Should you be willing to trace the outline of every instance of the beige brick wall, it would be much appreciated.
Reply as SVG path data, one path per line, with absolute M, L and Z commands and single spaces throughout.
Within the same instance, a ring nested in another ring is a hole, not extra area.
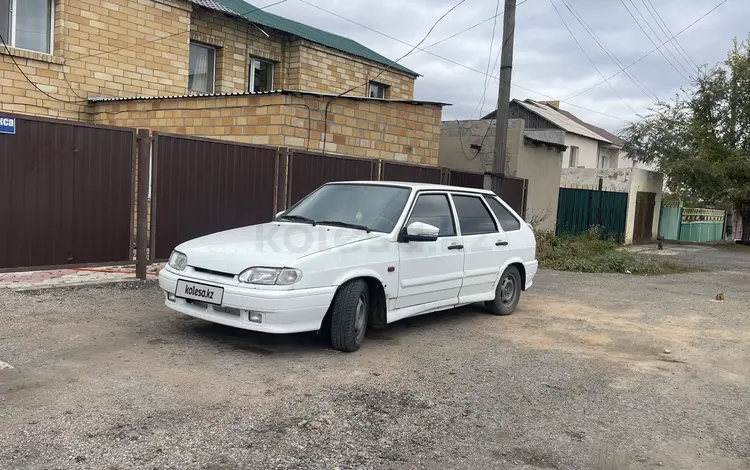
M 36 115 L 59 117 L 68 119 L 87 120 L 85 99 L 94 96 L 129 96 L 185 93 L 187 87 L 189 48 L 190 4 L 179 0 L 55 0 L 54 54 L 43 54 L 13 49 L 11 58 L 4 49 L 0 50 L 0 110 Z M 52 99 L 35 89 L 18 70 L 12 60 L 16 61 L 26 75 L 45 92 L 57 99 Z
M 193 12 L 191 26 L 191 39 L 217 47 L 216 70 L 216 93 L 248 91 L 250 59 L 252 57 L 268 60 L 275 63 L 274 78 L 274 88 L 282 88 L 283 63 L 283 36 L 271 29 L 264 29 L 271 37 L 266 37 L 258 27 L 230 18 L 225 15 L 214 12 L 196 8 Z
M 0 111 L 89 121 L 97 119 L 88 113 L 93 108 L 85 102 L 88 97 L 123 97 L 185 94 L 188 86 L 189 46 L 191 39 L 218 46 L 216 92 L 247 91 L 250 56 L 276 62 L 274 88 L 331 93 L 340 93 L 356 85 L 361 85 L 351 95 L 366 96 L 366 83 L 382 70 L 384 66 L 263 28 L 271 37 L 267 37 L 256 26 L 232 19 L 222 14 L 198 8 L 183 0 L 55 0 L 55 43 L 52 55 L 13 49 L 12 56 L 0 49 Z M 388 98 L 413 100 L 414 79 L 409 75 L 389 70 L 382 73 L 376 80 L 390 86 Z M 26 75 L 52 98 L 34 88 L 18 70 L 12 59 L 16 61 Z
M 166 132 L 207 137 L 263 145 L 285 146 L 318 151 L 323 149 L 324 129 L 324 111 L 328 98 L 311 95 L 294 96 L 276 94 L 227 97 L 207 97 L 98 103 L 94 108 L 95 123 L 147 128 Z M 434 105 L 418 105 L 340 98 L 330 107 L 326 149 L 328 153 L 437 165 L 441 114 L 441 107 Z
M 288 75 L 285 88 L 325 93 L 341 93 L 357 86 L 349 95 L 367 96 L 367 83 L 371 80 L 390 86 L 386 98 L 398 100 L 412 100 L 414 95 L 414 77 L 399 71 L 388 69 L 384 65 L 345 54 L 308 41 L 299 40 L 290 46 L 288 54 Z

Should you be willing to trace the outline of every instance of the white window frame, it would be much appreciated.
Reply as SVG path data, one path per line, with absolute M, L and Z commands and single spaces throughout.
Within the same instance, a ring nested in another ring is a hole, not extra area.
M 188 90 L 189 92 L 209 94 L 215 94 L 216 86 L 217 72 L 216 74 L 217 69 L 216 64 L 217 62 L 218 48 L 214 46 L 200 42 L 191 40 L 188 46 L 196 46 L 211 50 L 213 51 L 213 62 L 212 66 L 213 74 L 212 87 L 210 91 L 202 92 L 204 91 L 191 90 L 188 84 Z M 190 65 L 188 62 L 188 72 Z
M 579 154 L 579 147 L 575 146 L 570 146 L 569 163 L 568 161 L 569 167 L 570 168 L 577 168 L 578 164 Z
M 599 166 L 601 168 L 609 168 L 610 162 L 610 156 L 606 154 L 602 153 L 601 155 L 600 153 Z M 606 165 L 605 167 L 605 163 L 606 161 Z
M 248 91 L 253 93 L 255 86 L 255 78 L 254 74 L 256 63 L 264 62 L 271 65 L 271 78 L 270 89 L 266 91 L 273 91 L 274 87 L 275 79 L 275 69 L 276 63 L 270 60 L 260 58 L 252 57 L 250 59 L 249 76 L 249 80 Z
M 372 87 L 382 88 L 383 92 L 383 98 L 375 97 L 375 99 L 387 99 L 387 93 L 389 86 L 378 82 L 373 81 L 369 81 L 368 84 L 367 93 L 367 97 L 372 99 L 371 95 L 371 91 Z
M 16 46 L 16 22 L 17 4 L 19 0 L 10 0 L 10 18 L 9 27 L 10 37 L 6 39 L 8 47 L 33 52 L 50 55 L 53 55 L 54 49 L 54 41 L 55 17 L 56 13 L 54 0 L 48 0 L 50 7 L 50 18 L 49 33 L 50 39 L 48 52 L 38 51 L 23 48 Z M 0 52 L 5 52 L 4 50 L 0 50 Z

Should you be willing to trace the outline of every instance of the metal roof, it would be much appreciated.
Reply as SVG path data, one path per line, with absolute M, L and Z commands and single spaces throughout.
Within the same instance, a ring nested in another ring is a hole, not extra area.
M 584 121 L 567 111 L 558 108 L 556 111 L 571 119 L 587 128 L 592 131 L 611 141 L 613 145 L 621 148 L 626 144 L 625 140 L 609 132 L 604 129 Z
M 275 29 L 359 57 L 383 64 L 391 68 L 416 77 L 419 74 L 381 55 L 357 42 L 345 37 L 324 31 L 262 10 L 242 0 L 188 0 L 191 2 L 209 9 L 231 14 L 244 19 L 249 22 Z
M 554 108 L 548 105 L 542 104 L 532 100 L 528 99 L 524 101 L 512 100 L 516 103 L 531 112 L 543 118 L 569 133 L 575 134 L 611 144 L 611 141 L 566 116 L 560 113 Z
M 421 106 L 425 105 L 442 106 L 451 106 L 447 103 L 415 100 L 396 100 L 373 98 L 365 96 L 353 96 L 349 95 L 339 96 L 335 94 L 321 93 L 307 91 L 289 90 L 274 90 L 265 92 L 239 92 L 217 93 L 212 94 L 194 93 L 178 95 L 139 96 L 121 97 L 92 97 L 87 100 L 93 103 L 109 102 L 128 101 L 170 99 L 179 99 L 209 97 L 244 96 L 257 95 L 270 95 L 274 94 L 287 95 L 308 95 L 313 96 L 376 102 L 409 104 Z

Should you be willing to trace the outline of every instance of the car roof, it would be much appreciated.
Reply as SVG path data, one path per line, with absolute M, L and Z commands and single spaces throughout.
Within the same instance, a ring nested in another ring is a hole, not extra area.
M 493 191 L 483 189 L 471 188 L 447 185 L 434 184 L 430 183 L 409 182 L 393 181 L 376 181 L 362 180 L 360 181 L 347 181 L 331 182 L 326 184 L 341 184 L 394 186 L 398 187 L 411 188 L 415 190 L 432 190 L 468 192 L 480 194 L 490 194 L 494 195 Z

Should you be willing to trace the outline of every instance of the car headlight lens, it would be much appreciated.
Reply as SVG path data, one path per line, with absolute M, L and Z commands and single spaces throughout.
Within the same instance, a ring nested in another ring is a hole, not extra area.
M 177 251 L 173 251 L 170 257 L 168 262 L 169 266 L 176 270 L 180 271 L 184 270 L 187 266 L 188 259 L 186 255 L 182 253 Z
M 300 280 L 302 276 L 302 272 L 298 269 L 288 268 L 253 267 L 241 272 L 238 278 L 240 282 L 252 284 L 271 285 L 290 285 L 295 283 Z

